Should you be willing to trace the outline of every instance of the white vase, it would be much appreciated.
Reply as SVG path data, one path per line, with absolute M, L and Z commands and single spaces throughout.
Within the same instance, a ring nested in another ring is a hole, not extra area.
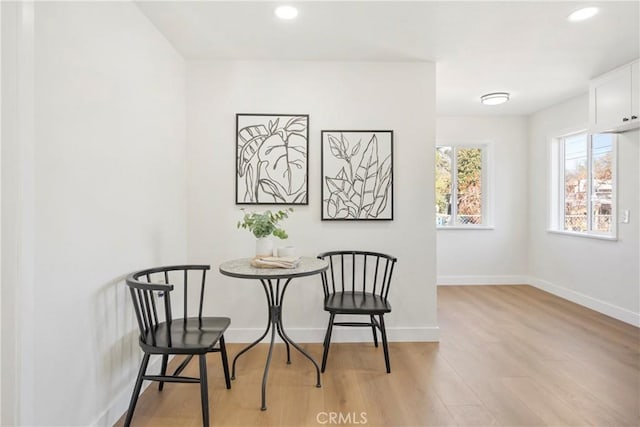
M 273 256 L 273 241 L 268 237 L 256 238 L 256 250 L 255 257 L 264 256 Z
M 280 257 L 295 257 L 296 253 L 296 248 L 293 246 L 286 246 L 284 247 L 279 247 L 277 250 L 277 256 Z

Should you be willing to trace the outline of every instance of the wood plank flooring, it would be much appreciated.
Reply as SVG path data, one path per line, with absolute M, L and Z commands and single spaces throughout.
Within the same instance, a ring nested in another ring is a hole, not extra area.
M 633 327 L 528 286 L 447 286 L 438 289 L 441 343 L 390 343 L 392 374 L 385 374 L 383 352 L 371 343 L 332 345 L 322 388 L 315 388 L 315 374 L 311 364 L 298 353 L 292 351 L 292 365 L 287 365 L 283 344 L 274 349 L 267 391 L 267 411 L 260 411 L 260 387 L 267 345 L 261 344 L 241 358 L 232 390 L 226 390 L 218 354 L 208 355 L 210 409 L 212 426 L 296 426 L 343 425 L 393 426 L 640 426 L 640 329 Z M 140 398 L 133 420 L 133 426 L 201 426 L 199 386 L 189 384 L 167 384 L 161 393 L 153 383 Z M 320 362 L 322 344 L 304 344 L 304 348 Z M 185 374 L 197 376 L 197 363 L 192 361 Z M 231 358 L 244 346 L 228 345 Z

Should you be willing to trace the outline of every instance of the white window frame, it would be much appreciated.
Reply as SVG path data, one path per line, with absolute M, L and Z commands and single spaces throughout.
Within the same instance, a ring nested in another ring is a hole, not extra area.
M 437 230 L 490 230 L 494 229 L 493 222 L 493 211 L 492 207 L 493 195 L 491 154 L 492 142 L 456 142 L 440 141 L 436 143 L 436 150 L 440 147 L 451 147 L 453 151 L 451 169 L 452 176 L 451 211 L 452 224 L 448 225 L 440 225 L 436 223 Z M 481 150 L 482 154 L 481 172 L 482 186 L 482 224 L 457 224 L 457 156 L 456 154 L 458 149 L 468 149 L 470 148 L 477 148 Z
M 551 154 L 551 189 L 550 218 L 548 232 L 573 236 L 609 240 L 617 240 L 617 204 L 618 182 L 617 170 L 618 156 L 618 140 L 617 135 L 611 133 L 613 150 L 612 157 L 612 167 L 611 230 L 607 232 L 603 232 L 591 230 L 593 215 L 592 209 L 593 189 L 592 175 L 593 159 L 593 135 L 584 130 L 574 131 L 552 139 Z M 587 225 L 589 229 L 585 231 L 564 230 L 565 218 L 565 184 L 564 180 L 565 172 L 565 146 L 564 142 L 567 138 L 586 133 L 587 143 Z

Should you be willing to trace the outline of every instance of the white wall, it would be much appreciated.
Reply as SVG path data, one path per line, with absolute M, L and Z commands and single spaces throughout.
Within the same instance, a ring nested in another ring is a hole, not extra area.
M 0 101 L 0 178 L 2 171 L 2 136 L 2 104 Z M 0 326 L 2 322 L 2 290 L 1 286 L 2 268 L 2 249 L 0 244 Z M 2 371 L 3 365 L 1 362 L 1 355 L 3 355 L 1 334 L 0 332 L 0 384 L 3 384 L 3 378 Z M 0 99 L 3 99 L 2 94 L 2 89 L 3 85 L 2 80 L 2 55 L 0 54 Z M 1 32 L 2 24 L 2 15 L 3 9 L 0 4 L 0 52 L 2 51 L 2 30 Z M 0 387 L 0 423 L 2 423 L 2 409 L 3 405 L 2 392 L 2 387 Z M 1 178 L 0 180 L 0 202 L 2 199 Z M 2 240 L 2 227 L 0 226 L 0 243 Z M 2 212 L 0 208 L 0 224 L 2 223 Z
M 298 206 L 285 224 L 290 237 L 287 243 L 297 246 L 301 254 L 312 256 L 326 250 L 344 248 L 368 249 L 388 252 L 398 257 L 391 296 L 394 311 L 388 318 L 390 340 L 437 340 L 435 273 L 435 234 L 433 204 L 433 167 L 435 131 L 434 94 L 434 66 L 430 63 L 415 63 L 210 61 L 188 63 L 187 98 L 189 172 L 189 258 L 191 262 L 206 262 L 215 266 L 228 259 L 252 256 L 255 245 L 252 235 L 235 227 L 242 213 L 234 203 L 235 113 L 278 113 L 309 114 L 309 206 Z M 394 129 L 395 220 L 389 222 L 321 222 L 320 214 L 320 132 L 324 129 Z M 266 322 L 266 304 L 263 291 L 258 282 L 227 278 L 218 274 L 216 278 L 222 297 L 211 305 L 213 310 L 233 318 L 228 340 L 247 342 L 258 337 Z M 294 340 L 320 342 L 329 316 L 322 310 L 322 294 L 320 277 L 298 279 L 288 289 L 284 309 L 284 323 Z M 354 328 L 342 329 L 336 332 L 336 339 L 370 340 L 370 332 Z
M 588 96 L 583 95 L 531 115 L 529 127 L 529 150 L 530 190 L 529 206 L 530 262 L 529 269 L 534 285 L 627 322 L 640 325 L 640 273 L 638 269 L 640 262 L 640 216 L 639 131 L 628 132 L 618 135 L 618 212 L 627 209 L 631 210 L 631 222 L 627 224 L 618 223 L 618 241 L 609 241 L 548 233 L 550 170 L 549 152 L 552 138 L 586 128 L 588 117 Z
M 17 425 L 23 401 L 33 398 L 33 351 L 26 353 L 22 351 L 31 340 L 31 335 L 22 334 L 33 322 L 32 310 L 33 292 L 33 196 L 33 171 L 33 47 L 33 3 L 4 2 L 0 5 L 2 9 L 2 117 L 2 314 L 2 380 L 3 408 L 0 423 L 4 425 Z M 22 368 L 28 364 L 31 368 L 28 373 Z M 25 300 L 25 304 L 17 303 Z
M 523 116 L 477 117 L 460 116 L 442 116 L 437 118 L 437 144 L 476 143 L 487 143 L 489 151 L 489 181 L 485 187 L 490 192 L 492 201 L 488 207 L 492 212 L 494 228 L 478 230 L 438 229 L 437 234 L 437 259 L 438 284 L 516 284 L 526 282 L 527 260 L 527 196 L 528 192 L 527 175 L 527 118 Z
M 33 97 L 19 93 L 21 101 L 32 105 L 32 117 L 20 117 L 19 130 L 27 133 L 27 152 L 22 148 L 25 136 L 2 142 L 22 154 L 10 159 L 3 155 L 3 183 L 10 178 L 19 192 L 13 200 L 3 191 L 3 209 L 19 212 L 11 217 L 17 224 L 3 223 L 3 232 L 17 225 L 17 235 L 3 236 L 3 253 L 13 265 L 19 260 L 16 287 L 27 286 L 31 299 L 21 289 L 15 298 L 18 333 L 23 338 L 18 376 L 20 425 L 111 425 L 124 412 L 141 357 L 131 304 L 122 279 L 126 273 L 146 266 L 186 261 L 186 141 L 184 61 L 133 4 L 120 2 L 54 3 L 40 2 L 35 4 L 34 48 L 23 53 L 34 60 L 31 69 L 18 70 L 19 75 L 32 77 Z M 14 245 L 18 240 L 20 253 L 6 254 L 5 245 Z M 18 172 L 4 167 L 10 160 L 19 160 Z

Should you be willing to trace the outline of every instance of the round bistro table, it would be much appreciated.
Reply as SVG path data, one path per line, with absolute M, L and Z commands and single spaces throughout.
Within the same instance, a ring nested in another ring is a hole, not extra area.
M 286 345 L 287 357 L 287 363 L 291 364 L 290 353 L 290 344 L 312 362 L 316 370 L 317 382 L 316 387 L 321 387 L 320 370 L 316 361 L 286 334 L 282 321 L 282 305 L 285 292 L 290 282 L 295 278 L 314 275 L 325 271 L 328 267 L 327 261 L 310 257 L 302 257 L 299 265 L 296 269 L 273 268 L 256 268 L 251 265 L 251 258 L 236 259 L 222 263 L 219 267 L 220 273 L 227 276 L 238 278 L 259 280 L 264 288 L 269 311 L 269 316 L 267 326 L 263 334 L 256 340 L 240 351 L 234 358 L 232 365 L 232 374 L 231 379 L 235 381 L 236 362 L 238 358 L 259 343 L 271 331 L 270 345 L 263 375 L 262 386 L 262 402 L 261 410 L 266 410 L 266 385 L 276 331 Z

